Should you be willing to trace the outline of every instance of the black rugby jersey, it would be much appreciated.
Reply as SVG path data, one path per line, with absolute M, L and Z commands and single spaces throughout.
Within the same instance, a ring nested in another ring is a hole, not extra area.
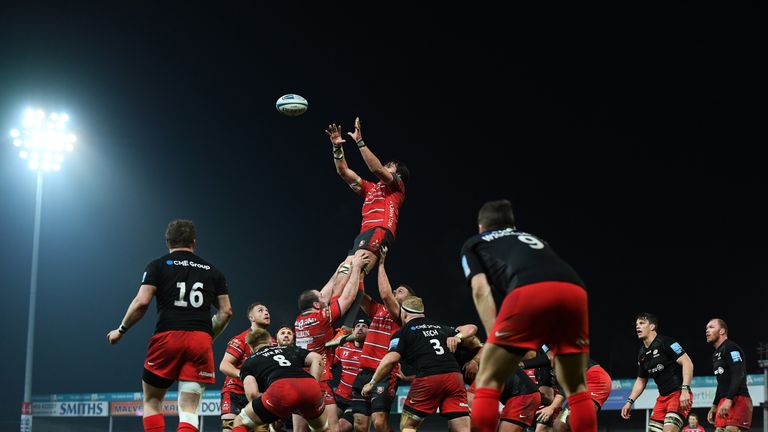
M 733 341 L 726 339 L 714 352 L 712 358 L 714 372 L 717 382 L 717 388 L 714 400 L 712 405 L 717 405 L 721 398 L 725 398 L 732 399 L 738 395 L 745 396 L 749 396 L 746 380 L 746 370 L 743 350 Z
M 309 355 L 309 351 L 295 346 L 287 346 L 285 347 L 265 347 L 254 353 L 245 360 L 240 370 L 240 377 L 243 381 L 247 375 L 253 376 L 256 380 L 258 385 L 259 391 L 263 393 L 272 383 L 280 379 L 287 378 L 313 378 L 310 374 L 303 369 L 306 358 Z
M 532 394 L 538 392 L 538 387 L 522 369 L 516 368 L 512 376 L 506 381 L 505 386 L 501 394 L 500 399 L 502 403 L 506 404 L 509 398 L 523 395 Z
M 211 306 L 217 304 L 217 296 L 228 294 L 227 282 L 223 274 L 212 265 L 192 252 L 184 251 L 175 251 L 150 262 L 146 267 L 141 283 L 157 287 L 156 298 L 158 315 L 155 333 L 173 330 L 196 330 L 205 331 L 212 335 Z
M 679 390 L 683 382 L 682 373 L 682 367 L 676 362 L 685 352 L 681 345 L 673 338 L 658 334 L 647 349 L 644 345 L 640 347 L 638 358 L 638 376 L 645 379 L 653 378 L 658 387 L 659 394 L 665 396 Z
M 483 232 L 468 239 L 462 247 L 461 262 L 467 283 L 477 274 L 485 273 L 490 283 L 502 296 L 518 287 L 535 283 L 550 281 L 569 282 L 583 287 L 584 284 L 573 268 L 558 256 L 548 244 L 536 236 L 511 228 Z
M 447 347 L 446 338 L 456 335 L 456 330 L 452 327 L 441 325 L 427 318 L 417 318 L 410 321 L 394 334 L 390 340 L 389 351 L 397 351 L 401 356 L 403 361 L 415 367 L 417 371 L 416 377 L 423 377 L 433 375 L 460 371 L 457 361 Z

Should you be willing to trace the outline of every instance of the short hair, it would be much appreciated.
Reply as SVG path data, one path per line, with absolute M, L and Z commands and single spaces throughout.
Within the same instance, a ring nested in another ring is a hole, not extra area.
M 252 310 L 258 306 L 265 306 L 266 308 L 266 305 L 260 302 L 255 302 L 251 304 L 250 304 L 247 309 L 247 314 L 250 314 Z
M 692 412 L 691 411 L 688 415 L 688 417 L 693 417 L 697 419 L 698 421 L 698 417 L 696 413 Z
M 635 317 L 635 321 L 639 320 L 643 320 L 648 322 L 650 324 L 654 324 L 652 325 L 656 326 L 656 330 L 658 330 L 658 319 L 654 314 L 646 312 L 644 312 L 639 314 Z
M 403 302 L 401 308 L 407 312 L 415 314 L 423 314 L 425 310 L 424 305 L 422 299 L 416 296 L 408 296 Z
M 511 227 L 515 227 L 515 220 L 511 202 L 505 198 L 501 200 L 491 201 L 486 202 L 480 209 L 478 213 L 478 224 L 483 226 L 486 230 Z
M 167 248 L 171 249 L 181 247 L 190 247 L 193 245 L 196 238 L 196 232 L 194 223 L 190 220 L 182 219 L 178 219 L 170 222 L 166 230 L 165 236 Z
M 304 311 L 313 307 L 313 303 L 319 301 L 319 297 L 314 290 L 306 290 L 299 295 L 298 302 L 298 307 L 300 311 Z
M 719 318 L 713 318 L 709 320 L 712 321 L 717 321 L 720 327 L 725 330 L 725 334 L 728 335 L 728 326 L 726 322 L 723 319 Z
M 407 183 L 410 177 L 410 172 L 407 166 L 402 162 L 398 160 L 390 160 L 387 164 L 391 163 L 395 164 L 396 168 L 396 172 L 400 178 L 404 182 L 402 183 Z
M 283 326 L 278 329 L 277 333 L 279 333 L 283 330 L 285 329 L 291 332 L 291 333 L 295 333 L 293 329 L 294 328 L 292 328 L 288 326 Z
M 417 295 L 414 289 L 409 285 L 404 283 L 401 283 L 396 286 L 398 287 L 403 287 L 409 292 L 410 296 L 415 296 Z
M 272 337 L 268 331 L 263 329 L 258 328 L 251 331 L 246 335 L 246 342 L 252 349 L 260 345 L 267 344 L 271 343 Z

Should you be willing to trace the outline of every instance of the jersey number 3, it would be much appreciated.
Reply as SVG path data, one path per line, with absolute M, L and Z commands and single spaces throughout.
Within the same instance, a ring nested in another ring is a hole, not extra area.
M 179 288 L 179 295 L 178 300 L 174 300 L 174 306 L 185 307 L 191 304 L 192 307 L 195 308 L 202 306 L 204 298 L 202 290 L 200 291 L 203 287 L 203 283 L 199 282 L 194 283 L 191 291 L 189 295 L 189 303 L 184 299 L 186 291 L 186 282 L 177 282 L 177 288 Z
M 441 345 L 440 341 L 437 339 L 431 339 L 428 341 L 432 344 L 436 354 L 440 355 L 444 354 L 444 349 Z

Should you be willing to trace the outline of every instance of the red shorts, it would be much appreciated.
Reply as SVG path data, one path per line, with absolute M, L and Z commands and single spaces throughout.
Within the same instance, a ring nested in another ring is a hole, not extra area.
M 492 333 L 487 342 L 502 346 L 530 350 L 538 350 L 544 343 L 556 354 L 589 353 L 588 308 L 586 291 L 578 285 L 562 282 L 541 282 L 516 288 L 505 297 L 495 322 Z
M 320 384 L 313 378 L 284 378 L 273 382 L 261 396 L 253 401 L 252 405 L 254 410 L 263 422 L 270 423 L 277 419 L 285 419 L 291 417 L 292 412 L 296 412 L 306 419 L 313 419 L 318 417 L 325 411 L 325 405 Z
M 601 366 L 597 365 L 588 369 L 586 374 L 587 388 L 593 401 L 601 408 L 609 396 L 612 388 L 612 381 L 610 376 Z
M 435 413 L 439 406 L 441 415 L 452 414 L 469 414 L 468 408 L 467 393 L 461 373 L 455 372 L 446 373 L 416 378 L 412 383 L 404 404 L 404 409 L 421 417 Z
M 214 358 L 212 346 L 212 336 L 205 331 L 188 331 L 172 330 L 155 334 L 150 339 L 144 364 L 145 369 L 160 377 L 170 380 L 180 380 L 211 384 L 215 383 L 214 364 Z
M 536 412 L 541 402 L 541 394 L 537 392 L 532 394 L 513 396 L 507 400 L 501 413 L 501 420 L 527 427 L 533 426 L 536 419 Z
M 684 421 L 687 418 L 690 408 L 684 410 L 680 405 L 679 400 L 681 393 L 680 389 L 666 396 L 658 396 L 651 415 L 649 419 L 661 422 L 663 422 L 667 413 L 671 413 L 673 412 L 679 414 Z M 693 396 L 691 392 L 691 404 L 693 404 Z
M 734 397 L 732 405 L 727 416 L 723 417 L 716 413 L 715 422 L 715 428 L 724 428 L 727 426 L 734 426 L 745 430 L 751 428 L 753 406 L 751 398 L 747 396 L 738 395 Z M 718 404 L 716 412 L 719 412 L 719 408 L 726 398 L 721 398 Z
M 332 405 L 336 404 L 333 390 L 330 386 L 328 381 L 323 381 L 319 383 L 321 390 L 323 394 L 324 405 Z

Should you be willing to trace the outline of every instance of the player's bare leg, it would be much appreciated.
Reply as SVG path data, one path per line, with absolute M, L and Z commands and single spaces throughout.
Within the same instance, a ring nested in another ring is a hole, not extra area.
M 339 420 L 338 409 L 336 403 L 331 405 L 325 405 L 324 415 L 327 419 L 328 427 L 328 432 L 339 432 Z
M 388 432 L 389 428 L 388 421 L 388 413 L 382 412 L 372 412 L 371 418 L 374 428 L 375 432 Z
M 519 425 L 520 424 L 513 423 L 506 421 L 501 421 L 499 425 L 499 432 L 521 432 L 524 430 L 523 426 Z
M 293 432 L 309 432 L 309 427 L 307 421 L 301 416 L 297 414 L 292 414 Z
M 313 432 L 324 432 L 329 430 L 329 420 L 326 414 L 327 410 L 318 417 L 307 421 L 308 425 L 312 427 L 311 428 Z
M 482 352 L 480 364 L 475 383 L 476 389 L 474 394 L 472 418 L 471 422 L 473 431 L 486 432 L 496 432 L 499 416 L 498 405 L 502 388 L 507 379 L 511 376 L 523 355 L 524 350 L 514 350 L 517 352 L 511 352 L 500 346 L 490 343 L 486 343 Z
M 242 409 L 240 413 L 235 419 L 234 427 L 232 431 L 235 432 L 244 432 L 261 429 L 265 424 L 254 411 L 251 402 Z
M 370 417 L 359 413 L 354 413 L 354 427 L 356 432 L 368 432 L 370 425 Z
M 228 414 L 224 414 L 221 416 L 222 424 L 222 432 L 230 432 L 234 426 L 234 420 L 236 416 L 234 413 L 226 413 Z
M 144 430 L 149 432 L 164 431 L 165 425 L 162 410 L 162 403 L 166 393 L 167 389 L 155 387 L 143 381 L 142 382 L 142 386 L 144 398 L 143 403 L 143 416 Z
M 470 418 L 471 417 L 467 416 L 460 417 L 448 420 L 448 432 L 469 432 L 471 424 L 470 423 Z

